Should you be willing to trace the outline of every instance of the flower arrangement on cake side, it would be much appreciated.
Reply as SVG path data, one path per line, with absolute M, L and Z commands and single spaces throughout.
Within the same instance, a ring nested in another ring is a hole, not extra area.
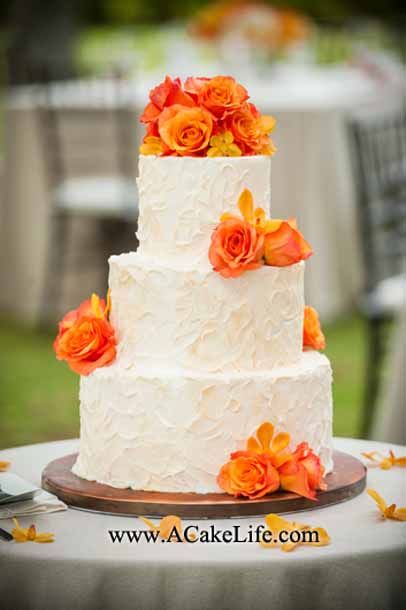
M 269 135 L 274 129 L 275 121 L 273 117 L 261 114 L 254 104 L 250 103 L 248 91 L 231 76 L 201 77 L 188 77 L 183 84 L 179 78 L 171 79 L 168 75 L 163 82 L 150 91 L 148 104 L 139 120 L 146 125 L 146 133 L 139 151 L 144 155 L 171 156 L 195 156 L 199 157 L 272 155 L 276 150 Z
M 88 375 L 98 368 L 110 365 L 115 361 L 117 353 L 117 343 L 115 330 L 109 319 L 111 308 L 110 291 L 106 301 L 95 294 L 81 304 L 78 308 L 67 313 L 59 323 L 59 332 L 53 343 L 53 347 L 58 360 L 66 361 L 72 371 L 84 376 Z M 304 310 L 303 339 L 303 349 L 309 349 L 321 350 L 325 348 L 325 339 L 316 310 L 307 305 Z M 5 468 L 7 463 L 2 464 Z
M 231 453 L 229 461 L 222 466 L 217 478 L 220 488 L 228 494 L 249 499 L 257 499 L 280 490 L 292 492 L 311 500 L 315 500 L 317 490 L 327 489 L 323 478 L 324 470 L 319 458 L 312 450 L 306 442 L 300 443 L 293 452 L 287 451 L 290 441 L 290 435 L 284 431 L 274 435 L 274 426 L 269 422 L 265 422 L 257 428 L 256 436 L 248 439 L 245 450 L 238 451 Z
M 88 375 L 97 368 L 110 364 L 116 359 L 116 341 L 114 329 L 109 320 L 109 313 L 111 308 L 110 295 L 108 294 L 106 301 L 93 294 L 90 299 L 83 302 L 78 308 L 67 313 L 59 324 L 59 332 L 54 342 L 53 346 L 58 360 L 65 360 L 73 371 L 82 375 Z
M 214 270 L 226 278 L 236 278 L 246 271 L 257 269 L 263 265 L 282 267 L 291 265 L 307 259 L 313 253 L 311 248 L 298 229 L 295 219 L 282 220 L 278 219 L 268 219 L 264 210 L 259 207 L 254 209 L 254 201 L 250 191 L 246 188 L 239 197 L 238 206 L 243 218 L 232 213 L 226 213 L 221 216 L 219 225 L 215 229 L 212 235 L 209 250 L 209 258 Z

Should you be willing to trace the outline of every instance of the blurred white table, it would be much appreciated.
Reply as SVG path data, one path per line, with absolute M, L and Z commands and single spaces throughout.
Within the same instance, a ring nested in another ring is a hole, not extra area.
M 324 319 L 335 317 L 351 308 L 359 291 L 361 279 L 353 186 L 345 125 L 345 117 L 350 110 L 370 104 L 378 104 L 389 95 L 388 88 L 350 67 L 328 69 L 295 69 L 275 70 L 267 79 L 244 82 L 253 100 L 264 113 L 274 113 L 278 122 L 274 138 L 279 150 L 272 161 L 271 211 L 274 217 L 297 217 L 302 231 L 313 247 L 315 253 L 308 263 L 306 277 L 306 301 L 318 309 Z M 0 260 L 4 261 L 4 267 L 0 267 L 3 289 L 0 293 L 0 307 L 14 311 L 15 315 L 34 321 L 39 311 L 47 232 L 47 191 L 34 108 L 36 96 L 43 94 L 37 87 L 25 87 L 11 91 L 6 104 L 5 137 L 5 160 L 2 213 L 6 229 L 0 241 Z M 114 107 L 116 93 L 110 82 L 95 82 L 91 97 L 80 81 L 54 85 L 52 96 L 58 106 L 92 104 L 101 96 Z M 163 74 L 152 74 L 136 82 L 124 82 L 122 94 L 134 108 L 134 123 L 128 127 L 137 129 L 136 114 L 140 113 L 146 102 L 149 89 L 162 79 Z M 14 261 L 12 269 L 7 263 L 10 259 Z M 138 126 L 138 139 L 143 130 Z M 106 127 L 101 118 L 101 129 Z
M 194 544 L 112 544 L 107 530 L 146 528 L 137 518 L 104 515 L 75 510 L 35 517 L 38 530 L 55 532 L 55 543 L 46 545 L 0 542 L 0 597 L 2 610 L 41 610 L 48 607 L 63 610 L 125 610 L 180 609 L 195 610 L 264 608 L 328 610 L 360 608 L 364 610 L 386 610 L 400 608 L 405 600 L 404 574 L 406 523 L 381 520 L 372 499 L 365 492 L 353 500 L 334 506 L 286 516 L 299 522 L 325 527 L 331 538 L 331 545 L 324 547 L 299 547 L 291 553 L 284 553 L 278 549 L 262 549 L 256 543 L 206 544 L 198 542 Z M 77 450 L 78 442 L 73 440 L 17 448 L 0 452 L 0 459 L 10 459 L 14 472 L 39 485 L 42 470 L 49 461 Z M 406 506 L 405 472 L 396 467 L 389 471 L 373 468 L 368 471 L 368 486 L 378 490 L 388 502 Z M 379 449 L 385 452 L 391 447 L 397 455 L 405 455 L 406 447 L 336 438 L 335 447 L 359 457 L 362 451 Z M 243 531 L 264 521 L 260 518 L 197 521 L 201 528 L 215 527 L 224 529 L 238 523 Z M 2 519 L 0 527 L 10 529 L 11 521 Z M 20 519 L 23 526 L 29 526 L 29 519 Z
M 372 438 L 382 441 L 400 443 L 406 445 L 406 377 L 405 373 L 406 369 L 406 291 L 405 293 L 405 307 L 397 313 L 392 330 L 390 350 L 388 360 L 387 371 L 379 401 L 377 412 L 372 433 Z

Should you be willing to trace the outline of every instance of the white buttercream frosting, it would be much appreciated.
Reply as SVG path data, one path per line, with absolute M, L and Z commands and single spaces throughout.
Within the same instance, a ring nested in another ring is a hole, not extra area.
M 315 352 L 302 352 L 304 263 L 282 268 L 265 266 L 236 278 L 225 279 L 211 269 L 208 253 L 212 231 L 225 211 L 238 213 L 237 200 L 244 187 L 251 190 L 255 203 L 269 213 L 270 189 L 270 159 L 264 156 L 233 158 L 162 158 L 141 156 L 139 166 L 139 252 L 110 257 L 110 284 L 112 291 L 112 321 L 119 342 L 116 362 L 81 379 L 81 431 L 80 454 L 73 470 L 79 476 L 117 487 L 172 492 L 220 492 L 215 478 L 231 452 L 244 448 L 246 440 L 265 421 L 271 421 L 279 431 L 288 431 L 293 445 L 306 440 L 319 455 L 328 473 L 332 467 L 332 418 L 331 371 L 328 358 Z
M 139 175 L 137 179 L 140 211 L 138 225 L 139 252 L 152 257 L 159 262 L 187 264 L 191 266 L 202 264 L 208 267 L 208 251 L 211 233 L 219 221 L 221 214 L 226 211 L 238 213 L 237 203 L 239 195 L 246 188 L 252 192 L 256 206 L 263 207 L 269 215 L 270 193 L 270 156 L 200 158 L 190 157 L 158 157 L 141 155 L 139 161 Z
M 130 371 L 117 362 L 108 367 L 98 369 L 89 376 L 81 378 L 81 434 L 80 455 L 72 471 L 83 478 L 122 488 L 177 492 L 219 492 L 216 477 L 222 464 L 228 460 L 230 452 L 244 448 L 246 440 L 264 420 L 273 422 L 277 430 L 290 432 L 293 447 L 301 441 L 307 441 L 320 456 L 327 473 L 332 467 L 331 429 L 332 425 L 331 372 L 327 357 L 311 351 L 303 354 L 300 362 L 295 365 L 266 372 L 239 374 L 209 374 L 177 373 L 163 369 L 152 369 L 140 366 Z
M 265 266 L 232 279 L 225 279 L 211 270 L 165 267 L 137 253 L 110 257 L 110 283 L 113 305 L 111 319 L 118 336 L 120 363 L 127 368 L 140 364 L 213 372 L 263 370 L 295 363 L 301 358 L 304 301 L 303 296 L 304 263 L 282 268 Z

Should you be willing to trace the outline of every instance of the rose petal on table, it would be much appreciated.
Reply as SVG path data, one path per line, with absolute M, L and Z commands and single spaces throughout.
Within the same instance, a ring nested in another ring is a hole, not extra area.
M 23 542 L 30 542 L 45 543 L 54 542 L 54 533 L 37 533 L 35 525 L 33 524 L 28 528 L 21 527 L 16 517 L 12 519 L 16 527 L 10 532 L 16 542 L 20 543 Z
M 384 470 L 390 470 L 393 466 L 406 467 L 406 456 L 396 457 L 393 451 L 389 450 L 388 456 L 385 456 L 378 451 L 366 452 L 361 453 L 361 455 L 370 461 L 374 463 Z
M 370 488 L 366 490 L 370 496 L 376 503 L 384 519 L 389 519 L 401 521 L 406 521 L 406 508 L 397 508 L 396 504 L 392 504 L 388 506 L 384 499 L 382 497 L 376 490 Z
M 272 532 L 272 542 L 266 542 L 262 539 L 260 542 L 260 546 L 267 548 L 273 548 L 278 547 L 285 552 L 290 552 L 300 545 L 309 546 L 324 546 L 330 544 L 330 538 L 326 530 L 321 527 L 314 527 L 296 522 L 291 522 L 282 518 L 278 515 L 270 513 L 264 518 L 270 532 Z M 279 536 L 282 531 L 287 532 L 301 532 L 303 533 L 301 537 L 297 542 L 289 541 L 282 543 L 275 543 L 274 540 L 278 540 Z M 311 537 L 306 538 L 305 532 L 317 533 L 317 539 L 315 540 Z
M 157 526 L 151 521 L 147 518 L 140 516 L 139 518 L 148 526 L 151 531 L 157 531 L 162 539 L 175 542 L 184 541 L 183 536 L 182 520 L 178 516 L 174 515 L 166 515 L 160 522 L 159 526 Z

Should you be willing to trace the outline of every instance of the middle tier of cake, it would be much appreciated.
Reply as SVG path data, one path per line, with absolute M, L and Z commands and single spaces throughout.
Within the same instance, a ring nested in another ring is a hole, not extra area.
M 225 279 L 211 270 L 210 266 L 191 269 L 160 266 L 154 261 L 136 252 L 110 257 L 110 285 L 112 297 L 112 322 L 117 334 L 120 364 L 127 369 L 140 365 L 205 372 L 230 372 L 271 370 L 277 367 L 293 365 L 301 360 L 302 348 L 304 298 L 304 263 L 281 268 L 266 266 L 237 278 Z

